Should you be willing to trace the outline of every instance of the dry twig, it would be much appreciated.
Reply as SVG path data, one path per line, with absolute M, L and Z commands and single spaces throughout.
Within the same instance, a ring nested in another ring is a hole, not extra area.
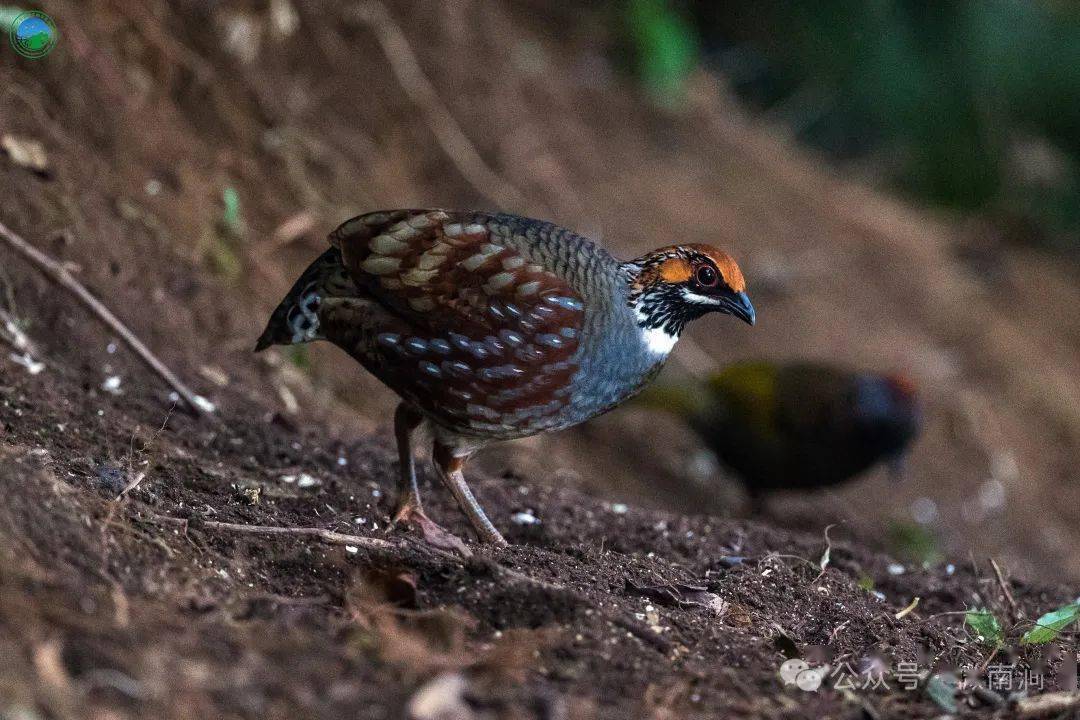
M 141 472 L 135 473 L 130 459 L 134 454 L 134 434 L 132 437 L 132 451 L 129 456 L 129 481 L 113 501 L 116 502 L 121 501 L 145 479 L 147 472 Z M 175 405 L 173 405 L 167 414 L 160 428 L 154 434 L 148 446 L 144 448 L 144 452 L 153 449 L 153 445 L 165 430 Z
M 74 295 L 94 315 L 111 330 L 156 374 L 166 382 L 195 414 L 206 414 L 213 411 L 213 404 L 192 392 L 162 361 L 158 359 L 136 335 L 129 329 L 61 264 L 43 253 L 0 222 L 0 238 L 18 254 L 33 265 L 47 277 Z
M 895 619 L 899 620 L 912 612 L 918 605 L 921 599 L 920 597 L 916 596 L 909 605 L 898 612 L 894 615 Z
M 1014 622 L 1018 621 L 1022 616 L 1018 606 L 1004 577 L 1002 570 L 994 559 L 990 557 L 990 562 L 994 571 L 997 581 L 1010 608 L 1011 615 Z
M 249 525 L 217 521 L 192 520 L 158 515 L 151 515 L 152 520 L 158 523 L 209 530 L 243 534 L 284 536 L 312 538 L 331 545 L 351 546 L 379 553 L 401 550 L 401 546 L 389 540 L 341 533 L 322 528 Z M 448 553 L 439 553 L 454 557 Z
M 390 64 L 391 69 L 408 98 L 420 108 L 439 144 L 470 185 L 501 209 L 511 209 L 525 207 L 525 195 L 488 165 L 439 97 L 437 90 L 425 74 L 405 34 L 395 22 L 384 4 L 378 0 L 369 0 L 359 7 L 359 18 L 372 29 Z

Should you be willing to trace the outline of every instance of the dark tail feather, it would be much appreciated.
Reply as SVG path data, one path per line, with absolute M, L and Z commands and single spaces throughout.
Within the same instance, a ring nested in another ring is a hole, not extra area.
M 325 252 L 307 268 L 272 314 L 266 328 L 258 340 L 255 349 L 256 353 L 276 344 L 286 345 L 309 342 L 323 338 L 319 326 L 318 311 L 324 297 L 353 295 L 357 291 L 343 266 L 339 250 L 332 248 Z

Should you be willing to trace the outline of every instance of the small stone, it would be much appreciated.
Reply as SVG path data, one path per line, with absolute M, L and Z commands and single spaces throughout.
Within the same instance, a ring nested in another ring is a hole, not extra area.
M 511 522 L 520 525 L 531 525 L 540 524 L 540 519 L 535 516 L 531 511 L 515 512 L 511 517 Z
M 113 395 L 121 395 L 123 391 L 121 390 L 122 379 L 118 376 L 114 375 L 106 378 L 101 385 L 101 389 Z

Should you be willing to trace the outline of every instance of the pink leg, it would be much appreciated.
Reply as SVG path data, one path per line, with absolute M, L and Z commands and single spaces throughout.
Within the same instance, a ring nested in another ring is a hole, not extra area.
M 440 477 L 454 496 L 462 510 L 483 542 L 499 545 L 507 545 L 507 542 L 487 517 L 466 483 L 462 470 L 468 456 L 455 456 L 450 448 L 436 441 L 433 454 L 435 467 Z

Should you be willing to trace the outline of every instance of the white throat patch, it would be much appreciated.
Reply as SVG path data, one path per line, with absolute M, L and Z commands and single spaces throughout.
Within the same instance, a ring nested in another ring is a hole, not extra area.
M 639 323 L 639 328 L 643 342 L 648 351 L 654 355 L 665 358 L 672 350 L 680 336 L 670 334 L 664 327 L 654 328 L 643 327 L 641 323 L 646 319 L 640 307 L 635 307 L 635 314 Z
M 667 333 L 664 328 L 641 328 L 642 336 L 644 342 L 649 351 L 655 355 L 661 356 L 665 356 L 669 354 L 678 340 L 678 336 L 674 336 Z

